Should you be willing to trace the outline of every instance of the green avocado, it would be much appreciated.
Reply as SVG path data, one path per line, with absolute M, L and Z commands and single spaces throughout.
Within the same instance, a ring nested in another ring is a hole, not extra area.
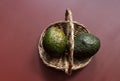
M 47 53 L 54 57 L 58 57 L 62 56 L 62 55 L 66 49 L 67 39 L 63 31 L 60 29 L 56 27 L 52 26 L 53 27 L 48 28 L 45 33 L 43 40 L 43 46 L 46 52 L 49 52 Z
M 82 34 L 78 34 L 74 39 L 74 56 L 79 59 L 83 59 L 88 58 L 92 56 L 99 50 L 100 46 L 100 42 L 99 38 L 98 38 L 95 36 L 89 33 L 84 33 Z

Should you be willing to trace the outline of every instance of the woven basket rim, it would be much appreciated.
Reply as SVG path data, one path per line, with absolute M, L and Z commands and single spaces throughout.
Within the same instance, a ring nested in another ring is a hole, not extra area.
M 43 63 L 50 67 L 52 67 L 59 70 L 65 70 L 65 68 L 64 67 L 60 67 L 53 65 L 49 63 L 44 59 L 44 55 L 41 53 L 45 50 L 44 49 L 42 45 L 42 41 L 44 41 L 42 39 L 45 33 L 47 28 L 48 28 L 52 25 L 59 23 L 66 23 L 69 21 L 59 21 L 57 22 L 52 23 L 46 28 L 45 28 L 41 34 L 38 45 L 39 54 L 41 59 L 42 59 Z M 88 58 L 81 62 L 81 64 L 77 66 L 73 66 L 72 69 L 72 70 L 76 70 L 84 67 L 88 65 L 90 62 L 92 58 L 91 56 L 90 58 Z M 79 25 L 87 31 L 89 32 L 87 33 L 90 33 L 86 27 L 82 24 L 79 23 L 75 21 L 72 22 Z M 85 62 L 84 63 L 84 61 L 85 61 Z

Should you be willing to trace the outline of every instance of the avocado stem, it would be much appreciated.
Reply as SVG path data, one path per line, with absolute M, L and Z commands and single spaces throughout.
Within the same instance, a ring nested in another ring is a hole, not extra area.
M 68 55 L 68 62 L 69 64 L 67 70 L 67 74 L 71 75 L 72 72 L 73 60 L 74 46 L 74 25 L 72 16 L 72 12 L 68 9 L 67 8 L 65 15 L 65 21 L 67 21 L 67 32 L 66 30 L 68 39 L 67 44 L 70 44 L 70 47 Z

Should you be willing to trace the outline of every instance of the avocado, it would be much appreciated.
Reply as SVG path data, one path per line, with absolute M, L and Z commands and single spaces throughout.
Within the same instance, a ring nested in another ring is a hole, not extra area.
M 67 40 L 67 39 L 63 31 L 57 27 L 51 26 L 53 27 L 48 28 L 45 33 L 43 40 L 43 46 L 46 52 L 50 55 L 54 57 L 58 57 L 62 56 L 62 55 L 64 52 L 66 48 Z
M 92 34 L 88 33 L 84 33 L 82 34 L 78 34 L 74 39 L 74 56 L 79 59 L 91 58 L 90 57 L 92 56 L 99 50 L 100 46 L 100 42 L 99 38 L 98 38 Z

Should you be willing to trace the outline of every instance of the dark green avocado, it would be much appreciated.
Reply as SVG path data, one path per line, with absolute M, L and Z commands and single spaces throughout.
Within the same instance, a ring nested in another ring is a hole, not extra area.
M 60 29 L 56 27 L 52 26 L 53 27 L 48 28 L 46 32 L 45 33 L 43 40 L 43 46 L 46 52 L 49 52 L 47 53 L 54 57 L 58 57 L 62 56 L 62 55 L 64 52 L 66 48 L 67 40 L 67 39 L 63 31 Z
M 98 38 L 95 36 L 89 33 L 85 33 L 81 34 L 78 34 L 74 39 L 74 56 L 79 59 L 83 59 L 88 58 L 94 55 L 94 53 L 95 55 L 98 50 L 99 50 L 100 46 L 100 42 L 99 38 Z

